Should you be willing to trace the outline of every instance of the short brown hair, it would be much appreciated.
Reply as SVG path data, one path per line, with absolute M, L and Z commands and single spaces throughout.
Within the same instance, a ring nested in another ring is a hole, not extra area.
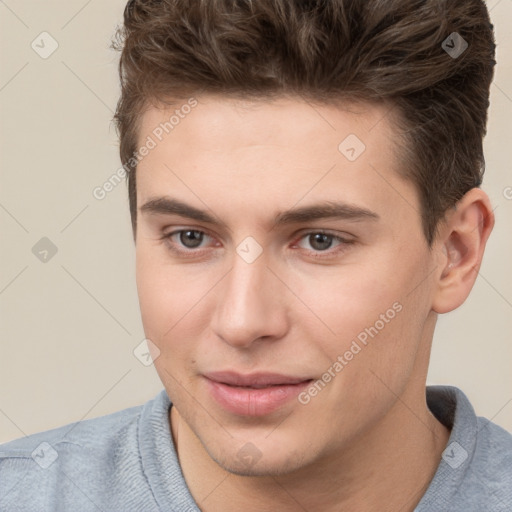
M 131 220 L 135 238 L 137 219 L 136 193 L 137 137 L 141 115 L 149 104 L 165 104 L 203 92 L 250 99 L 270 99 L 281 96 L 297 95 L 317 103 L 333 104 L 340 100 L 390 102 L 396 112 L 395 128 L 400 132 L 401 173 L 414 182 L 419 192 L 424 235 L 431 246 L 439 220 L 471 188 L 480 186 L 485 168 L 483 141 L 486 131 L 490 86 L 494 75 L 495 39 L 486 4 L 480 0 L 129 0 L 124 12 L 124 25 L 117 28 L 111 47 L 121 51 L 119 70 L 122 90 L 114 118 L 120 141 L 120 160 L 127 172 Z M 449 52 L 457 40 L 468 45 L 460 56 Z

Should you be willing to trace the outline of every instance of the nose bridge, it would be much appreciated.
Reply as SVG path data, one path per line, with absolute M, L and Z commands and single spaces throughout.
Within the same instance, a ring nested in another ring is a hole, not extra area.
M 251 261 L 238 253 L 234 254 L 232 268 L 223 280 L 218 296 L 218 300 L 212 327 L 218 336 L 231 345 L 242 346 L 248 346 L 254 341 L 264 336 L 271 337 L 281 336 L 286 323 L 285 305 L 282 301 L 284 296 L 277 289 L 276 279 L 272 272 L 267 268 L 267 259 L 262 255 Z

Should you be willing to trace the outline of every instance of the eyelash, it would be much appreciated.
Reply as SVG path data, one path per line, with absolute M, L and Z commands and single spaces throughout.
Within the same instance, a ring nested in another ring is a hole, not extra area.
M 341 247 L 341 249 L 336 249 L 332 250 L 329 248 L 323 251 L 316 251 L 312 250 L 306 251 L 314 258 L 329 258 L 337 255 L 347 249 L 347 247 L 355 243 L 355 240 L 349 240 L 324 230 L 320 229 L 318 230 L 313 230 L 303 233 L 293 244 L 294 247 L 303 239 L 315 234 L 322 234 L 327 236 L 340 243 L 337 247 Z M 187 257 L 196 257 L 202 254 L 206 249 L 179 249 L 173 245 L 171 238 L 176 235 L 189 231 L 193 231 L 207 236 L 211 238 L 206 232 L 196 229 L 187 228 L 173 231 L 160 237 L 160 240 L 164 240 L 171 251 L 180 256 Z

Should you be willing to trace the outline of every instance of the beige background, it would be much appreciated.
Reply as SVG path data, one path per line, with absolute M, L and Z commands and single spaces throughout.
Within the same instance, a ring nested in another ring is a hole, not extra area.
M 8 1 L 0 2 L 1 69 L 0 73 L 1 165 L 0 213 L 1 238 L 0 285 L 1 330 L 0 377 L 0 443 L 86 418 L 92 418 L 143 403 L 163 388 L 153 367 L 143 365 L 132 353 L 144 338 L 138 307 L 134 271 L 134 248 L 131 234 L 126 187 L 122 182 L 101 201 L 93 198 L 92 189 L 103 184 L 120 166 L 115 130 L 111 121 L 118 95 L 117 55 L 107 48 L 116 25 L 121 22 L 125 0 Z M 457 385 L 467 393 L 477 412 L 512 432 L 512 235 L 512 184 L 511 163 L 512 67 L 512 0 L 488 1 L 496 31 L 498 68 L 492 89 L 489 128 L 485 144 L 487 171 L 484 186 L 495 208 L 497 223 L 472 295 L 459 310 L 439 318 L 428 383 Z M 31 251 L 40 238 L 50 238 L 58 252 L 44 264 Z M 45 52 L 51 47 L 48 37 L 43 46 L 38 35 L 45 30 L 58 42 L 58 50 L 43 60 L 30 46 L 34 39 Z

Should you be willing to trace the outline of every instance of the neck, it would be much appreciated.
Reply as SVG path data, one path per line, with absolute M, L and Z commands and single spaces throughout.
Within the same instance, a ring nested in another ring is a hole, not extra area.
M 190 492 L 203 512 L 227 512 L 243 510 L 247 512 L 280 510 L 284 512 L 301 510 L 329 512 L 335 510 L 382 511 L 385 503 L 388 510 L 412 511 L 420 500 L 434 475 L 449 437 L 449 430 L 436 419 L 428 409 L 425 398 L 425 389 L 423 384 L 415 389 L 408 389 L 396 402 L 386 416 L 369 430 L 363 433 L 340 452 L 332 453 L 313 464 L 288 474 L 277 476 L 246 477 L 229 473 L 212 460 L 199 440 L 173 407 L 170 414 L 172 432 L 181 467 Z

